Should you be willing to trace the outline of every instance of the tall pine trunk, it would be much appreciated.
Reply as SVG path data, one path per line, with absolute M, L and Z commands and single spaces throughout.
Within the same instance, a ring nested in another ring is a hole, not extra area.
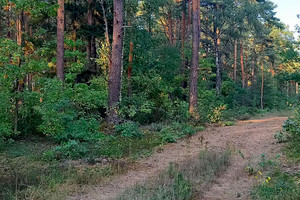
M 182 7 L 182 19 L 180 20 L 182 20 L 181 24 L 182 22 L 181 29 L 181 60 L 182 58 L 181 65 L 181 73 L 183 77 L 184 77 L 186 65 L 184 64 L 186 64 L 185 57 L 185 45 L 186 29 L 186 3 L 184 0 Z M 181 85 L 183 88 L 185 84 L 183 83 L 185 82 L 184 80 L 181 84 Z
M 234 81 L 236 81 L 237 69 L 237 40 L 235 40 L 234 43 L 234 72 L 233 77 Z
M 198 106 L 198 97 L 197 86 L 198 82 L 199 56 L 199 49 L 200 37 L 199 16 L 199 0 L 192 0 L 192 12 L 193 20 L 192 18 L 193 27 L 193 31 L 192 52 L 192 64 L 190 70 L 190 84 L 189 105 L 189 111 L 191 115 L 195 118 L 198 118 L 197 108 Z
M 96 47 L 95 38 L 92 34 L 91 36 L 92 33 L 89 33 L 87 44 L 87 58 L 89 66 L 89 70 L 93 72 L 97 71 L 96 70 L 96 64 L 94 60 L 95 57 L 96 59 Z M 93 0 L 88 0 L 88 8 L 87 19 L 87 23 L 90 29 L 91 30 L 92 30 L 93 22 L 93 11 L 92 6 Z
M 120 99 L 121 85 L 122 58 L 123 38 L 123 0 L 115 0 L 113 1 L 114 5 L 114 15 L 113 32 L 112 55 L 111 60 L 112 58 L 112 65 L 109 71 L 108 90 L 108 111 L 107 122 L 111 124 L 116 124 L 118 121 L 118 104 Z
M 217 94 L 219 94 L 221 93 L 222 81 L 222 65 L 221 61 L 220 44 L 220 32 L 218 28 L 216 28 L 215 31 L 215 37 L 214 41 L 215 49 L 216 67 L 216 84 Z
M 23 34 L 22 32 L 22 28 L 23 12 L 20 12 L 17 17 L 16 24 L 16 38 L 18 46 L 22 47 L 22 38 Z M 14 121 L 14 133 L 17 134 L 18 132 L 18 127 L 19 109 L 19 103 L 22 101 L 18 98 L 16 98 L 15 101 Z M 16 86 L 16 91 L 17 93 L 22 90 L 23 81 L 22 81 L 17 78 L 16 81 L 15 88 Z M 18 66 L 21 67 L 21 59 L 19 56 L 18 61 Z
M 58 3 L 59 7 L 57 13 L 57 77 L 62 81 L 64 81 L 64 41 L 64 25 L 65 21 L 64 14 L 64 0 L 58 0 Z
M 243 47 L 243 43 L 244 42 L 240 41 L 240 56 L 241 68 L 242 82 L 242 86 L 244 90 L 245 88 L 245 79 L 244 66 L 244 62 Z
M 263 62 L 260 64 L 262 64 L 261 69 L 261 108 L 263 111 L 264 107 L 263 102 L 264 88 L 264 69 Z
M 131 78 L 132 74 L 133 62 L 133 43 L 131 40 L 130 45 L 129 58 L 128 62 L 129 60 L 127 72 L 128 89 L 128 96 L 131 97 L 132 95 L 132 89 Z

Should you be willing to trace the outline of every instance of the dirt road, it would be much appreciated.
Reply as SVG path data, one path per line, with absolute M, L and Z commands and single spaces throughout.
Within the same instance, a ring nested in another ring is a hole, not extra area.
M 237 122 L 236 126 L 224 127 L 210 127 L 196 135 L 190 138 L 174 144 L 169 144 L 164 147 L 163 150 L 156 153 L 152 156 L 146 159 L 138 161 L 138 167 L 134 170 L 115 178 L 108 184 L 88 189 L 84 194 L 74 194 L 74 196 L 69 198 L 71 200 L 104 200 L 111 199 L 115 197 L 126 189 L 144 181 L 156 175 L 161 171 L 168 167 L 170 162 L 182 162 L 187 159 L 196 157 L 200 151 L 206 148 L 210 150 L 217 151 L 224 150 L 229 146 L 237 151 L 241 151 L 244 156 L 244 159 L 237 153 L 232 156 L 231 160 L 231 164 L 227 170 L 217 178 L 214 182 L 199 199 L 210 200 L 221 200 L 244 199 L 248 199 L 254 181 L 245 174 L 245 167 L 252 163 L 257 163 L 262 153 L 269 157 L 276 155 L 279 151 L 280 147 L 276 142 L 273 135 L 280 129 L 287 117 L 277 117 L 271 116 L 260 119 Z M 202 136 L 204 139 L 202 142 Z

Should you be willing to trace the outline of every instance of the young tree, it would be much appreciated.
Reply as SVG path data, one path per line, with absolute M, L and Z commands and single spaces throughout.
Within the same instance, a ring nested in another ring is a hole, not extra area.
M 121 85 L 122 58 L 123 40 L 123 0 L 115 0 L 113 1 L 114 5 L 114 15 L 113 32 L 112 55 L 111 54 L 112 64 L 109 70 L 108 91 L 108 113 L 107 119 L 108 123 L 112 124 L 116 124 L 118 121 L 118 104 L 120 99 Z
M 64 81 L 65 77 L 64 76 L 64 29 L 65 23 L 64 10 L 64 0 L 58 0 L 58 3 L 59 7 L 57 11 L 57 77 L 62 81 Z
M 199 53 L 200 33 L 199 17 L 200 18 L 199 12 L 199 8 L 200 4 L 199 0 L 192 0 L 192 6 L 193 20 L 192 18 L 193 27 L 192 56 L 192 64 L 190 70 L 190 83 L 189 104 L 189 111 L 191 115 L 195 118 L 199 117 L 198 116 L 197 112 L 198 100 L 198 95 L 197 88 L 199 73 L 198 75 L 199 63 Z

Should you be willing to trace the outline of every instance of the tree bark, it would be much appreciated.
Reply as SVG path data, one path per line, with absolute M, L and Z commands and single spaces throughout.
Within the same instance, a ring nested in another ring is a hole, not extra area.
M 216 28 L 215 31 L 215 40 L 214 38 L 215 47 L 216 65 L 216 86 L 217 94 L 219 94 L 221 93 L 222 81 L 222 65 L 221 61 L 220 44 L 220 32 L 218 28 Z
M 255 77 L 256 60 L 256 57 L 255 48 L 253 48 L 252 62 L 251 73 L 251 87 L 252 91 L 254 89 Z
M 113 33 L 112 56 L 112 65 L 109 71 L 108 90 L 108 111 L 107 122 L 111 124 L 116 124 L 118 121 L 118 105 L 120 98 L 121 82 L 122 60 L 123 37 L 123 0 L 115 0 L 113 1 L 114 5 L 114 14 Z
M 198 105 L 198 93 L 197 88 L 198 80 L 199 74 L 198 76 L 199 62 L 199 48 L 200 38 L 199 17 L 199 0 L 192 0 L 192 9 L 193 17 L 192 24 L 193 22 L 193 27 L 192 56 L 192 63 L 190 71 L 190 84 L 189 105 L 189 111 L 192 117 L 196 118 L 197 120 L 198 116 L 199 118 L 197 109 Z
M 132 74 L 133 62 L 133 43 L 131 40 L 130 44 L 129 59 L 128 70 L 126 71 L 128 71 L 127 75 L 128 87 L 128 96 L 131 97 L 132 95 L 132 91 L 131 78 Z
M 233 77 L 234 81 L 236 81 L 237 69 L 237 40 L 235 40 L 234 43 L 234 73 Z
M 10 26 L 11 26 L 10 19 L 11 5 L 8 5 L 7 14 L 6 12 L 7 27 L 8 31 L 7 32 L 7 38 L 11 39 L 11 35 Z
M 188 24 L 191 25 L 192 25 L 192 0 L 188 0 Z
M 101 4 L 103 15 L 103 17 L 105 25 L 105 37 L 107 48 L 107 54 L 109 62 L 108 65 L 110 69 L 112 64 L 111 61 L 111 52 L 110 45 L 111 47 L 109 36 L 108 22 L 106 12 L 104 5 L 104 0 L 101 0 Z
M 264 88 L 264 70 L 263 61 L 262 64 L 261 69 L 262 71 L 261 70 L 262 75 L 261 80 L 262 78 L 261 83 L 261 108 L 263 111 L 264 107 L 263 102 Z
M 65 21 L 64 14 L 64 0 L 58 0 L 58 3 L 59 7 L 57 13 L 57 77 L 62 81 L 64 81 L 65 77 L 64 76 L 64 25 Z
M 93 72 L 97 71 L 96 70 L 96 64 L 94 60 L 96 57 L 96 48 L 95 37 L 90 35 L 88 36 L 87 47 L 87 58 L 89 66 L 89 70 Z M 90 31 L 93 25 L 93 11 L 92 6 L 93 0 L 88 0 L 88 8 L 87 19 L 87 23 L 90 29 Z M 91 34 L 90 32 L 89 34 Z
M 183 2 L 182 13 L 182 17 L 181 21 L 182 19 L 181 36 L 181 60 L 182 58 L 181 65 L 181 73 L 184 78 L 185 69 L 186 67 L 185 62 L 186 64 L 185 55 L 185 44 L 186 28 L 186 4 L 187 3 Z M 181 84 L 182 88 L 184 85 L 184 80 Z
M 244 42 L 240 41 L 240 56 L 241 68 L 242 82 L 242 86 L 244 90 L 245 88 L 245 78 L 244 67 L 244 63 L 243 48 L 243 43 Z
M 22 38 L 23 35 L 22 30 L 22 26 L 23 12 L 20 12 L 17 17 L 16 24 L 16 38 L 18 46 L 22 47 Z M 14 121 L 14 132 L 17 136 L 18 130 L 18 126 L 19 108 L 19 104 L 20 100 L 19 98 L 15 98 L 15 104 Z M 21 90 L 23 84 L 22 82 L 24 81 L 20 81 L 17 77 L 15 87 L 16 87 L 16 91 L 17 93 L 22 90 L 22 88 Z M 21 59 L 19 56 L 18 61 L 18 66 L 21 67 Z
M 172 46 L 173 44 L 174 40 L 173 36 L 174 38 L 173 31 L 173 27 L 172 12 L 170 11 L 168 11 L 168 31 L 169 41 Z

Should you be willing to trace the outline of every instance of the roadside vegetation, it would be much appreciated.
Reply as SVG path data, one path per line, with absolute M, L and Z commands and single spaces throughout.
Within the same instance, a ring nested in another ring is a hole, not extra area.
M 276 159 L 264 159 L 263 165 L 259 165 L 264 167 L 259 171 L 251 169 L 252 172 L 259 181 L 257 182 L 259 183 L 253 190 L 252 194 L 254 199 L 270 200 L 281 199 L 293 200 L 294 199 L 300 199 L 300 187 L 299 183 L 300 179 L 299 165 L 300 157 L 299 150 L 300 152 L 300 117 L 299 108 L 297 108 L 293 116 L 286 120 L 283 126 L 283 129 L 275 134 L 275 137 L 279 143 L 284 143 L 284 146 L 282 150 L 283 154 L 283 159 L 278 155 Z

